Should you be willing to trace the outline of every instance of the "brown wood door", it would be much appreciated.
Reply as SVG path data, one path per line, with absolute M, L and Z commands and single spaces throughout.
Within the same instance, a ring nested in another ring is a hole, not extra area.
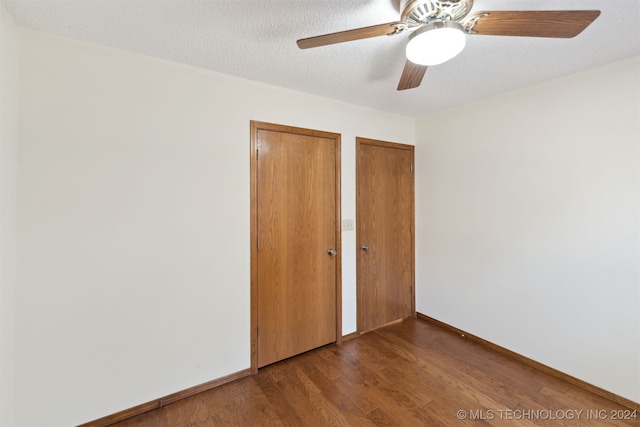
M 357 311 L 358 331 L 362 333 L 415 314 L 414 289 L 414 189 L 413 168 L 414 146 L 357 138 L 356 216 L 358 253 L 357 258 Z
M 252 308 L 255 312 L 257 367 L 261 367 L 320 346 L 337 341 L 339 324 L 340 230 L 338 225 L 340 216 L 339 167 L 340 135 L 256 122 L 252 122 L 252 140 L 255 152 L 254 167 L 255 219 L 255 263 L 252 259 L 252 290 L 255 300 Z

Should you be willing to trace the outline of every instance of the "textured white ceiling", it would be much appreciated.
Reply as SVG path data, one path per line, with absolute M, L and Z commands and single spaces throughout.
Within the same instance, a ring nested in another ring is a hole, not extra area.
M 553 39 L 480 36 L 468 36 L 466 49 L 450 62 L 428 69 L 420 88 L 399 92 L 395 90 L 404 65 L 404 48 L 409 35 L 386 36 L 300 51 L 295 42 L 300 38 L 399 20 L 399 0 L 60 0 L 2 0 L 7 9 L 19 25 L 220 72 L 403 115 L 417 117 L 439 110 L 640 54 L 640 0 L 476 0 L 473 11 L 598 9 L 602 15 L 578 37 L 571 39 Z

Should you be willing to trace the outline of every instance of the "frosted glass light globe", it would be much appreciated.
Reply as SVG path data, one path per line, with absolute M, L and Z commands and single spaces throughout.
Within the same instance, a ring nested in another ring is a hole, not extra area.
M 456 56 L 463 50 L 466 40 L 463 28 L 459 23 L 448 21 L 439 21 L 427 25 L 415 31 L 411 36 L 406 48 L 406 55 L 408 60 L 415 64 L 428 66 L 439 65 L 451 59 Z

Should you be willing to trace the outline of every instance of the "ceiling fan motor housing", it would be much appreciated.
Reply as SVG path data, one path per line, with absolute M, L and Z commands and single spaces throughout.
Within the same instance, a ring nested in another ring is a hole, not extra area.
M 402 0 L 401 7 L 401 19 L 411 27 L 427 24 L 435 19 L 457 21 L 465 17 L 470 11 L 473 5 L 473 0 Z

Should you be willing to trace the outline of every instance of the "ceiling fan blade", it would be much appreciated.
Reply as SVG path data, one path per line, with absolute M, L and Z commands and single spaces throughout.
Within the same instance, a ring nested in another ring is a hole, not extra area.
M 482 35 L 517 36 L 532 37 L 569 38 L 577 36 L 601 14 L 599 10 L 568 10 L 566 11 L 495 11 L 475 13 L 465 20 L 465 27 L 470 27 L 470 33 Z
M 333 33 L 297 40 L 297 43 L 300 49 L 305 49 L 323 46 L 333 44 L 374 37 L 385 35 L 389 35 L 404 31 L 406 25 L 402 22 L 393 22 L 389 23 L 381 24 Z
M 410 89 L 418 87 L 421 83 L 427 69 L 427 66 L 420 65 L 412 63 L 411 61 L 407 60 L 405 64 L 403 72 L 399 83 L 397 89 L 398 91 Z

